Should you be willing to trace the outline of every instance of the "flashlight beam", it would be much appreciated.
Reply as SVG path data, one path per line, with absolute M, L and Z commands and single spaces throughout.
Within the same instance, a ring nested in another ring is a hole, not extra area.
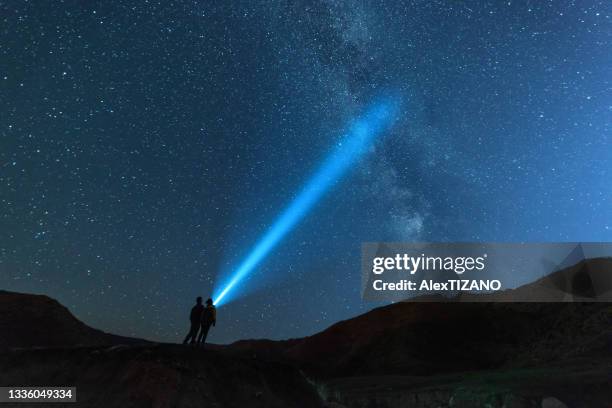
M 390 126 L 399 108 L 399 102 L 393 98 L 384 100 L 375 104 L 352 124 L 349 130 L 342 140 L 332 151 L 305 186 L 290 203 L 266 232 L 238 267 L 224 287 L 217 295 L 213 296 L 215 305 L 220 305 L 224 299 L 245 277 L 249 275 L 279 242 L 312 208 L 317 201 L 339 180 L 341 176 L 367 152 L 371 146 L 374 139 Z

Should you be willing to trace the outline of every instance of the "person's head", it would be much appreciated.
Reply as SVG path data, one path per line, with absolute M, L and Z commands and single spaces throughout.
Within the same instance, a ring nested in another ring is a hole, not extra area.
M 202 304 L 202 297 L 200 296 L 199 295 L 196 299 L 196 303 L 198 304 Z
M 206 304 L 206 305 L 211 306 L 213 305 L 213 301 L 211 298 L 207 299 Z

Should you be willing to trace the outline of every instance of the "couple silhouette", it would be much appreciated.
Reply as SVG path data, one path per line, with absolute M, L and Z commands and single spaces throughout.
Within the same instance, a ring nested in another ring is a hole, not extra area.
M 205 307 L 202 303 L 202 297 L 196 297 L 196 305 L 191 309 L 190 318 L 191 325 L 190 330 L 183 342 L 183 344 L 204 344 L 210 327 L 216 325 L 216 309 L 211 298 L 207 299 Z

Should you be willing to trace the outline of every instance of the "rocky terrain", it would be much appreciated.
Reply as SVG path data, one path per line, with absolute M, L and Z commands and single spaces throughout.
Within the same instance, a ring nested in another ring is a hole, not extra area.
M 445 303 L 425 299 L 388 305 L 336 324 L 321 332 L 305 338 L 282 341 L 244 340 L 230 345 L 203 349 L 177 345 L 157 344 L 110 335 L 88 327 L 72 316 L 66 309 L 48 297 L 0 292 L 0 385 L 77 385 L 79 406 L 168 407 L 214 406 L 223 407 L 315 407 L 319 406 L 357 408 L 394 407 L 485 407 L 498 408 L 547 407 L 610 408 L 612 404 L 612 305 L 605 302 L 495 303 L 479 301 L 464 302 L 466 295 Z M 596 271 L 584 275 L 588 263 L 583 263 L 516 290 L 514 295 L 544 289 L 567 300 L 578 290 L 580 298 L 595 296 L 592 279 L 603 279 L 602 268 L 612 271 L 610 260 L 597 260 Z M 37 324 L 22 325 L 23 319 Z
M 67 405 L 78 407 L 152 407 L 156 408 L 189 407 L 322 407 L 322 401 L 316 391 L 300 372 L 290 365 L 228 355 L 218 351 L 209 351 L 189 346 L 163 344 L 159 345 L 149 344 L 145 345 L 24 350 L 0 354 L 0 383 L 4 386 L 14 385 L 77 386 L 77 403 Z M 40 403 L 30 405 L 40 407 Z M 22 407 L 28 404 L 17 404 Z
M 289 364 L 233 355 L 217 350 L 205 350 L 188 346 L 152 343 L 142 340 L 112 335 L 92 328 L 79 321 L 63 306 L 49 297 L 0 291 L 0 386 L 40 385 L 51 386 L 77 386 L 77 403 L 68 406 L 99 407 L 246 407 L 320 407 L 322 402 L 315 389 L 295 367 Z M 15 406 L 29 406 L 22 403 Z M 30 405 L 40 407 L 39 403 Z
M 307 338 L 286 342 L 282 356 L 318 380 L 323 398 L 349 407 L 543 407 L 542 402 L 548 398 L 551 407 L 595 407 L 610 408 L 612 404 L 612 307 L 605 303 L 401 303 L 384 307 L 335 325 L 324 331 Z M 265 343 L 244 341 L 229 347 L 263 359 L 273 354 Z
M 281 342 L 241 341 L 230 345 L 230 349 L 261 358 L 274 358 L 292 362 L 321 383 L 320 393 L 328 400 L 350 407 L 541 407 L 544 400 L 552 407 L 612 407 L 612 304 L 605 302 L 586 302 L 596 296 L 608 296 L 612 260 L 596 259 L 581 262 L 523 287 L 494 295 L 462 295 L 443 303 L 432 297 L 385 306 L 348 320 L 336 323 L 326 330 L 309 337 Z M 562 302 L 499 303 L 491 302 L 512 298 L 527 299 L 536 297 L 566 300 Z M 567 302 L 577 299 L 585 302 Z

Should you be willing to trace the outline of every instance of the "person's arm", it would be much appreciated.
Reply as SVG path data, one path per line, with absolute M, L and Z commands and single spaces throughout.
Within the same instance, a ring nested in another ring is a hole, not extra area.
M 215 326 L 216 326 L 216 308 L 213 308 L 212 313 L 213 311 L 212 315 L 213 319 L 212 320 L 212 325 Z

